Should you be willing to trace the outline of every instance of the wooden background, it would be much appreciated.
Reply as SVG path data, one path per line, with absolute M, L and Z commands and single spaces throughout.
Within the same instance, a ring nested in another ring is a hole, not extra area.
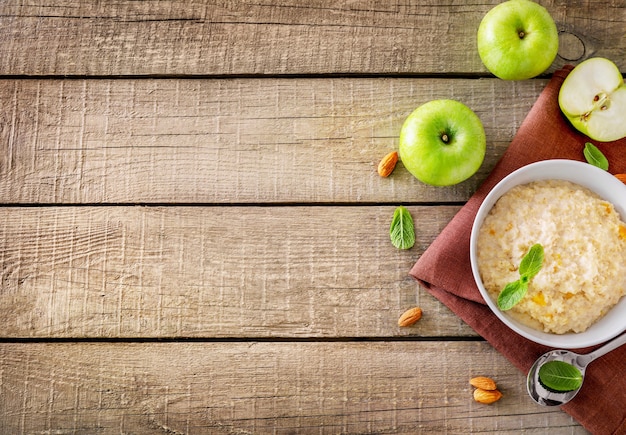
M 594 56 L 608 57 L 626 72 L 626 3 L 622 0 L 539 1 L 550 11 L 560 32 L 560 55 L 544 76 L 516 83 L 495 79 L 481 65 L 474 36 L 482 16 L 498 2 L 368 1 L 141 1 L 66 1 L 0 3 L 0 294 L 0 434 L 237 434 L 474 433 L 585 434 L 586 430 L 560 410 L 535 406 L 526 395 L 523 375 L 407 275 L 409 269 L 496 164 L 555 68 Z M 435 98 L 454 98 L 467 104 L 483 121 L 488 139 L 486 160 L 476 176 L 454 187 L 436 188 L 418 183 L 400 164 L 388 180 L 375 174 L 379 159 L 395 148 L 402 120 L 417 106 Z M 389 242 L 388 230 L 394 208 L 403 203 L 415 217 L 417 242 L 410 251 L 397 251 Z M 474 403 L 468 379 L 479 374 L 496 378 L 505 397 L 491 407 Z M 413 328 L 397 328 L 398 315 L 415 304 L 422 307 L 425 317 Z

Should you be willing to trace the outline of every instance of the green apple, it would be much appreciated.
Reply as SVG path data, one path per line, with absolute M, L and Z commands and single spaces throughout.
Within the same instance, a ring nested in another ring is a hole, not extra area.
M 486 138 L 482 123 L 477 115 L 465 105 L 455 100 L 444 99 L 430 101 L 415 109 L 404 121 L 399 138 L 399 154 L 402 162 L 409 172 L 422 182 L 437 186 L 453 185 L 465 180 L 474 174 L 480 167 L 484 159 L 486 147 Z
M 557 28 L 549 12 L 542 6 L 529 0 L 509 0 L 494 7 L 483 18 L 479 26 L 477 36 L 477 43 L 479 55 L 486 68 L 496 76 L 506 80 L 522 80 L 534 77 L 544 72 L 553 62 L 557 54 L 559 42 Z
M 561 110 L 575 128 L 592 139 L 603 142 L 613 141 L 626 137 L 626 86 L 618 67 L 608 59 L 598 57 L 589 59 L 576 66 L 565 79 L 559 92 L 558 102 Z

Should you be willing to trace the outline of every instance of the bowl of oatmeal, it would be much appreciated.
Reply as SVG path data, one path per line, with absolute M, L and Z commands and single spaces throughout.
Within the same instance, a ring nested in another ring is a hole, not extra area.
M 626 185 L 609 173 L 587 163 L 568 160 L 547 160 L 528 165 L 508 175 L 493 188 L 480 206 L 473 224 L 470 239 L 470 256 L 472 271 L 480 293 L 496 316 L 518 334 L 538 343 L 557 348 L 580 348 L 602 343 L 626 330 Z M 520 264 L 532 246 L 538 244 L 544 249 L 540 271 L 526 279 L 522 298 L 512 308 L 500 309 L 497 301 L 500 293 L 508 284 L 522 280 Z

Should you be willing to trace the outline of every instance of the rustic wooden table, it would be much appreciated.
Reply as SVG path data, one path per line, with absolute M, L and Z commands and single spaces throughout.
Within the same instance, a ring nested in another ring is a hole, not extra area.
M 524 375 L 407 275 L 409 269 L 496 164 L 555 68 L 593 56 L 606 56 L 626 71 L 625 0 L 542 0 L 562 32 L 560 55 L 545 76 L 521 82 L 505 82 L 488 75 L 475 50 L 475 34 L 481 18 L 496 2 L 294 1 L 122 1 L 106 2 L 46 0 L 37 4 L 11 0 L 0 4 L 0 215 L 1 272 L 0 305 L 0 434 L 405 433 L 523 433 L 584 434 L 585 430 L 562 411 L 535 406 L 525 394 Z M 413 108 L 435 98 L 456 98 L 471 107 L 483 120 L 488 140 L 486 161 L 474 178 L 451 188 L 433 188 L 419 183 L 400 165 L 388 180 L 375 174 L 379 158 L 396 148 L 400 125 Z M 394 208 L 403 203 L 416 219 L 417 244 L 403 252 L 390 245 L 388 231 Z M 495 377 L 505 397 L 491 407 L 474 402 L 468 379 L 478 374 Z M 415 304 L 423 307 L 424 318 L 412 328 L 398 328 L 398 315 Z

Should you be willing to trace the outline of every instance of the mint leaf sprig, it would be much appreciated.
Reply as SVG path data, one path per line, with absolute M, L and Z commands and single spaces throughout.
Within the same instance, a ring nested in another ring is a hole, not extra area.
M 530 249 L 526 255 L 522 259 L 518 270 L 520 275 L 520 279 L 507 284 L 500 293 L 497 300 L 497 304 L 500 309 L 504 311 L 508 310 L 520 302 L 527 293 L 529 282 L 541 269 L 544 258 L 544 250 L 541 244 L 535 244 Z
M 577 390 L 582 386 L 583 376 L 580 370 L 576 367 L 566 362 L 558 360 L 555 360 L 544 363 L 539 369 L 538 375 L 540 383 L 547 389 L 554 392 L 567 392 Z
M 390 228 L 390 238 L 392 243 L 396 248 L 405 250 L 411 248 L 415 242 L 415 232 L 413 219 L 409 211 L 404 206 L 400 206 L 395 209 Z
M 608 171 L 609 163 L 606 157 L 596 146 L 589 142 L 588 141 L 585 145 L 583 152 L 585 158 L 588 163 L 601 169 Z

